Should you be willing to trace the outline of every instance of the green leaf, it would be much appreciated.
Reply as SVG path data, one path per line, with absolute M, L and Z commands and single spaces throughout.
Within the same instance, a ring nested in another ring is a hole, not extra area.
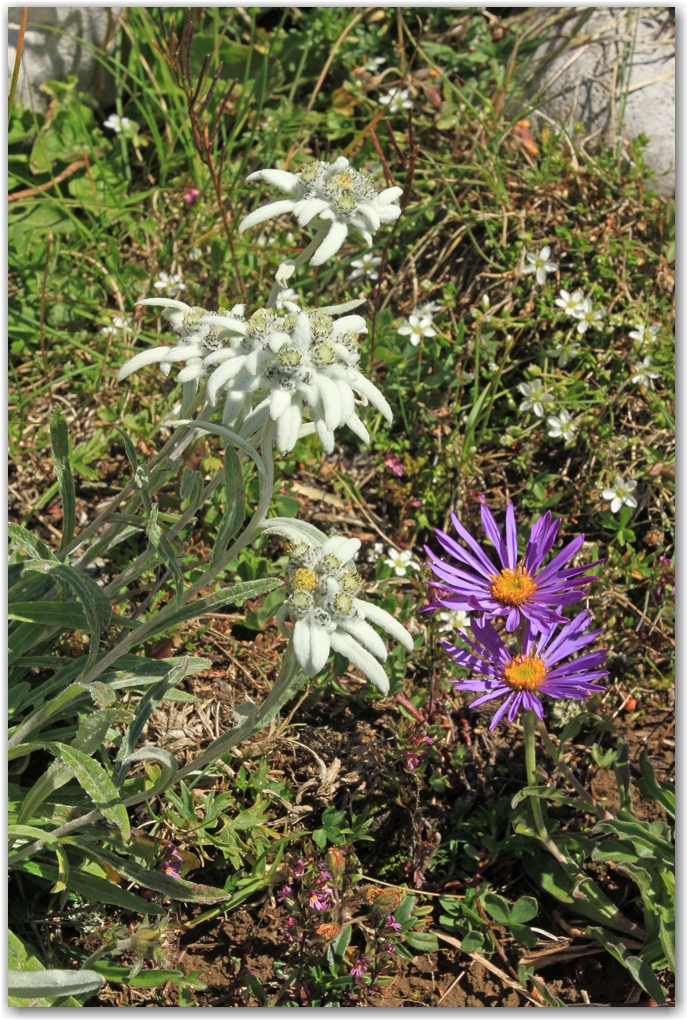
M 156 506 L 150 506 L 149 519 L 146 529 L 148 538 L 160 558 L 172 575 L 175 583 L 177 606 L 181 605 L 184 587 L 183 576 L 176 554 L 170 542 L 157 522 L 158 516 L 158 510 Z
M 127 758 L 130 760 L 149 717 L 167 692 L 177 686 L 189 673 L 193 672 L 189 658 L 184 658 L 170 669 L 166 676 L 144 693 L 138 705 L 133 719 L 123 739 L 115 761 L 120 763 Z M 120 768 L 117 778 L 118 785 L 124 779 L 127 770 Z
M 244 521 L 246 509 L 245 488 L 240 461 L 233 446 L 227 445 L 224 456 L 224 477 L 226 504 L 225 511 L 216 538 L 211 561 L 213 565 L 221 558 L 228 546 L 229 542 L 240 529 Z
M 520 790 L 513 798 L 511 804 L 512 808 L 516 807 L 523 801 L 531 797 L 535 797 L 557 803 L 564 804 L 588 812 L 589 810 L 589 805 L 577 798 L 566 795 L 563 791 L 543 786 L 527 787 Z
M 72 770 L 78 782 L 87 793 L 95 805 L 109 821 L 117 825 L 125 841 L 129 843 L 131 836 L 131 828 L 126 808 L 123 804 L 114 785 L 103 769 L 92 757 L 73 747 L 56 742 L 52 745 L 59 756 Z
M 8 969 L 11 974 L 22 973 L 33 974 L 45 971 L 43 963 L 36 957 L 31 949 L 10 930 L 8 934 Z M 14 1008 L 19 1007 L 25 1007 L 30 1004 L 22 997 L 8 995 L 7 1005 Z M 34 1005 L 39 1008 L 52 1006 L 56 1000 L 52 998 L 41 998 L 32 1001 Z M 60 1005 L 68 1007 L 80 1007 L 81 1003 L 69 995 L 66 999 L 60 997 Z
M 437 938 L 434 934 L 427 932 L 419 932 L 411 930 L 405 933 L 404 937 L 407 945 L 416 952 L 425 953 L 435 952 L 438 948 L 438 942 Z
M 478 931 L 469 931 L 461 941 L 461 950 L 466 953 L 478 952 L 483 948 L 484 942 L 484 935 Z
M 57 563 L 57 558 L 50 548 L 28 530 L 15 524 L 8 524 L 8 531 L 11 539 L 26 553 L 29 558 L 37 560 L 48 560 Z
M 339 934 L 329 945 L 327 949 L 327 959 L 331 966 L 336 966 L 342 962 L 346 951 L 350 943 L 352 935 L 352 925 L 349 924 L 344 926 Z
M 73 630 L 87 630 L 87 622 L 85 614 L 78 604 L 71 602 L 56 602 L 15 602 L 10 604 L 8 610 L 8 619 L 31 623 L 41 623 L 44 627 L 51 626 L 56 626 Z
M 66 852 L 63 847 L 58 844 L 54 849 L 57 857 L 58 865 L 58 879 L 49 891 L 52 893 L 58 893 L 68 888 L 68 884 L 70 868 Z
M 147 630 L 142 640 L 146 640 L 155 635 L 166 631 L 186 620 L 201 616 L 206 612 L 215 610 L 229 604 L 233 604 L 256 597 L 284 584 L 280 578 L 267 578 L 262 580 L 239 583 L 231 587 L 222 589 L 215 593 L 202 599 L 198 599 L 186 606 L 156 620 L 153 629 Z
M 146 789 L 144 793 L 125 797 L 126 804 L 131 805 L 143 800 L 148 800 L 171 785 L 178 770 L 178 763 L 174 756 L 167 750 L 152 746 L 145 746 L 127 756 L 123 761 L 125 765 L 142 761 L 153 761 L 161 766 L 161 774 L 152 787 Z
M 99 960 L 93 964 L 94 969 L 108 981 L 125 984 L 133 987 L 154 988 L 171 980 L 176 983 L 184 979 L 183 971 L 179 970 L 160 969 L 141 971 L 133 978 L 128 977 L 132 967 L 116 965 L 106 961 Z
M 416 897 L 412 895 L 407 895 L 401 902 L 398 908 L 395 908 L 394 915 L 397 922 L 403 924 L 409 920 L 415 907 L 417 901 Z
M 105 984 L 105 978 L 91 970 L 60 970 L 56 969 L 28 972 L 10 971 L 8 977 L 8 995 L 18 998 L 29 999 L 62 997 L 68 995 L 85 995 L 95 992 Z
M 58 840 L 51 833 L 32 825 L 16 824 L 12 824 L 7 827 L 8 836 L 11 842 L 14 842 L 13 837 L 24 837 L 33 840 L 41 839 L 45 842 L 47 846 L 53 849 L 57 846 Z
M 665 993 L 650 965 L 640 957 L 632 955 L 631 951 L 625 947 L 617 936 L 600 928 L 588 927 L 585 934 L 601 943 L 613 957 L 625 967 L 644 991 L 661 1006 L 665 1001 Z
M 646 751 L 644 749 L 640 755 L 640 767 L 642 774 L 641 786 L 645 788 L 641 791 L 659 803 L 671 818 L 675 819 L 675 795 L 674 788 L 671 784 L 657 781 Z
M 533 948 L 538 943 L 538 936 L 533 932 L 524 924 L 511 923 L 509 927 L 510 934 L 521 944 L 529 948 Z
M 63 509 L 63 515 L 62 538 L 60 544 L 60 550 L 64 549 L 73 538 L 76 522 L 76 502 L 74 481 L 69 460 L 69 441 L 67 425 L 64 413 L 59 405 L 55 405 L 50 416 L 50 431 L 53 463 L 55 467 Z
M 203 477 L 200 472 L 184 466 L 180 482 L 179 493 L 181 500 L 189 499 L 189 505 L 192 507 L 199 507 L 202 498 L 203 484 Z
M 524 896 L 518 899 L 513 905 L 510 910 L 510 922 L 517 924 L 524 924 L 534 919 L 538 912 L 538 905 L 537 901 L 534 897 Z
M 142 898 L 99 876 L 71 868 L 69 878 L 69 888 L 89 900 L 134 911 L 140 914 L 151 914 L 160 915 L 166 913 L 163 908 Z M 39 861 L 24 859 L 11 866 L 16 870 L 39 877 L 53 884 L 59 878 L 57 868 Z
M 507 924 L 511 921 L 510 905 L 507 900 L 503 897 L 495 893 L 487 892 L 481 898 L 484 908 L 491 918 L 498 923 Z

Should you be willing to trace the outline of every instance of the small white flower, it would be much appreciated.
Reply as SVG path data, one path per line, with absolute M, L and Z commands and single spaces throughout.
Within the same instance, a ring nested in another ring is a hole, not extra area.
M 132 138 L 135 134 L 138 128 L 138 124 L 134 121 L 126 117 L 120 117 L 113 112 L 104 123 L 103 126 L 112 130 L 118 134 L 122 133 L 126 138 Z
M 257 238 L 255 242 L 258 246 L 273 245 L 277 239 L 274 237 L 269 237 L 265 232 L 261 232 Z
M 274 200 L 245 217 L 239 226 L 239 233 L 270 219 L 292 212 L 301 227 L 312 223 L 326 234 L 309 261 L 312 266 L 322 265 L 340 249 L 352 228 L 356 228 L 370 248 L 373 236 L 382 224 L 395 221 L 401 214 L 400 207 L 395 204 L 402 194 L 402 189 L 398 187 L 387 188 L 377 193 L 371 174 L 351 168 L 346 157 L 338 157 L 333 163 L 315 162 L 307 164 L 296 174 L 276 169 L 266 169 L 250 174 L 246 180 L 262 180 L 286 193 L 288 197 Z
M 409 98 L 409 93 L 407 89 L 403 90 L 397 89 L 387 95 L 380 97 L 378 101 L 380 105 L 387 106 L 390 115 L 401 114 L 406 109 L 412 109 L 413 103 Z
M 174 274 L 170 275 L 164 272 L 159 272 L 158 276 L 158 280 L 153 283 L 154 289 L 165 292 L 165 294 L 174 299 L 180 291 L 186 290 L 186 286 L 182 281 L 180 274 Z
M 370 68 L 375 70 L 382 66 L 386 63 L 386 59 L 382 57 L 375 57 L 365 62 L 365 69 Z
M 369 563 L 377 562 L 384 552 L 384 546 L 382 542 L 375 542 L 372 547 L 372 549 L 368 551 L 367 560 Z
M 297 304 L 299 297 L 296 291 L 290 288 L 280 290 L 276 300 L 276 308 L 280 310 L 284 309 L 295 314 L 300 310 Z
M 114 315 L 112 321 L 111 325 L 103 327 L 101 331 L 106 335 L 113 336 L 120 332 L 131 332 L 132 326 L 132 321 L 131 316 Z
M 537 255 L 533 253 L 526 253 L 525 257 L 528 264 L 523 269 L 523 274 L 535 273 L 537 283 L 541 285 L 545 284 L 547 274 L 555 273 L 558 269 L 558 265 L 550 260 L 551 248 L 548 246 L 544 246 Z
M 634 384 L 640 384 L 647 388 L 652 388 L 652 380 L 659 378 L 659 373 L 654 371 L 650 370 L 651 363 L 651 359 L 648 355 L 640 363 L 633 366 L 633 371 L 635 374 L 631 377 Z
M 527 398 L 519 405 L 522 412 L 532 410 L 537 417 L 543 417 L 544 413 L 544 406 L 542 405 L 553 403 L 554 399 L 553 395 L 543 390 L 543 384 L 540 379 L 536 379 L 529 383 L 520 383 L 517 389 Z
M 637 486 L 637 480 L 624 481 L 621 475 L 616 475 L 612 487 L 604 489 L 602 495 L 603 499 L 612 501 L 610 509 L 612 513 L 617 513 L 623 504 L 624 505 L 634 508 L 637 506 L 637 500 L 632 494 Z
M 400 335 L 409 336 L 410 342 L 413 346 L 418 346 L 424 337 L 432 337 L 436 335 L 436 331 L 432 327 L 432 320 L 429 316 L 420 318 L 417 314 L 411 314 L 406 322 L 397 331 Z
M 584 298 L 583 292 L 579 289 L 571 293 L 562 289 L 560 292 L 560 297 L 555 300 L 555 305 L 560 308 L 569 315 L 574 315 L 583 302 Z
M 567 442 L 573 440 L 575 433 L 577 430 L 577 426 L 573 424 L 567 411 L 563 410 L 556 416 L 551 416 L 547 418 L 547 422 L 550 427 L 548 435 L 553 438 L 562 438 Z
M 454 611 L 443 611 L 439 612 L 438 617 L 442 622 L 439 628 L 439 632 L 448 632 L 459 631 L 468 635 L 471 633 L 470 622 L 470 615 L 466 612 L 459 609 Z
M 567 365 L 571 358 L 575 356 L 580 350 L 580 345 L 570 341 L 556 345 L 556 347 L 546 352 L 549 356 L 558 358 L 558 366 L 563 368 Z
M 585 333 L 590 327 L 598 328 L 603 318 L 605 313 L 603 309 L 593 310 L 592 302 L 589 298 L 585 298 L 584 300 L 572 314 L 575 318 L 579 320 L 577 327 L 577 332 L 581 334 Z
M 388 558 L 384 561 L 386 565 L 393 568 L 397 576 L 405 576 L 409 569 L 416 570 L 420 569 L 419 565 L 412 559 L 412 554 L 409 550 L 397 551 L 392 547 L 388 547 Z
M 421 318 L 428 318 L 432 320 L 433 316 L 444 310 L 443 306 L 437 302 L 433 301 L 425 303 L 417 308 L 414 314 L 418 315 Z
M 380 256 L 375 256 L 370 253 L 366 253 L 360 259 L 354 260 L 350 263 L 354 271 L 349 275 L 351 280 L 364 276 L 372 280 L 378 280 L 378 274 L 376 267 L 380 265 L 382 260 Z
M 197 261 L 201 259 L 203 254 L 201 249 L 195 246 L 190 249 L 188 253 L 188 257 L 190 261 Z
M 629 333 L 629 337 L 637 341 L 640 345 L 646 342 L 655 342 L 661 325 L 657 323 L 646 325 L 638 321 L 635 325 L 635 330 Z
M 310 677 L 317 675 L 324 667 L 331 653 L 337 652 L 353 664 L 385 695 L 389 692 L 389 682 L 382 664 L 387 659 L 387 651 L 383 640 L 371 624 L 381 627 L 409 651 L 413 651 L 413 640 L 404 627 L 382 608 L 356 597 L 363 583 L 353 562 L 361 544 L 359 540 L 333 535 L 318 549 L 305 542 L 292 549 L 288 566 L 289 580 L 287 599 L 277 614 L 277 622 L 281 627 L 287 614 L 294 623 L 292 646 L 300 667 Z

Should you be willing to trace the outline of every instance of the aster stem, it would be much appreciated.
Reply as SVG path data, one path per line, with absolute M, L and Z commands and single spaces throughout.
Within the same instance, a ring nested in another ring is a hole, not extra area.
M 557 750 L 542 720 L 537 720 L 536 725 L 545 748 L 554 762 L 555 768 L 559 770 L 579 794 L 590 806 L 594 813 L 604 820 L 612 819 L 616 817 L 608 811 L 580 782 L 571 770 L 560 758 L 563 748 L 559 745 Z
M 535 721 L 535 712 L 530 709 L 523 713 L 523 721 L 527 783 L 528 787 L 534 787 L 538 786 L 536 768 Z M 549 834 L 544 821 L 540 798 L 534 796 L 529 797 L 538 836 L 557 860 L 562 863 L 567 864 L 567 860 L 555 845 Z

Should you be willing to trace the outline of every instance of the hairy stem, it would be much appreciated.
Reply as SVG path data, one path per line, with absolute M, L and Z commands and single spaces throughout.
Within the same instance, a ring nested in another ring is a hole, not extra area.
M 528 787 L 537 787 L 535 732 L 535 714 L 533 710 L 523 712 L 523 720 L 525 751 L 525 762 Z M 540 800 L 537 796 L 530 796 L 529 799 L 538 836 L 557 860 L 562 863 L 567 864 L 567 860 L 554 844 L 546 828 Z

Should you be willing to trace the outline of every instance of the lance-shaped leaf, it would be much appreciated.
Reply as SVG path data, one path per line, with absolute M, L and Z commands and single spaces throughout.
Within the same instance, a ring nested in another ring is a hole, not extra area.
M 56 626 L 72 630 L 85 630 L 88 626 L 86 617 L 81 607 L 76 603 L 70 602 L 51 601 L 47 602 L 15 602 L 10 604 L 8 608 L 8 619 L 31 623 L 41 623 L 43 627 Z
M 79 783 L 89 796 L 95 805 L 107 819 L 117 825 L 125 841 L 129 843 L 131 836 L 130 823 L 126 809 L 114 785 L 103 769 L 92 757 L 70 746 L 56 742 L 51 745 L 64 763 L 69 765 Z
M 89 900 L 134 911 L 140 914 L 148 914 L 161 915 L 166 913 L 164 908 L 120 887 L 102 877 L 72 868 L 69 877 L 69 889 Z M 58 868 L 43 862 L 24 859 L 13 865 L 14 869 L 33 875 L 53 884 L 59 877 Z
M 158 508 L 151 505 L 149 513 L 149 519 L 146 531 L 149 540 L 160 558 L 172 575 L 175 583 L 177 605 L 180 605 L 183 594 L 183 575 L 173 547 L 157 522 L 158 516 Z
M 88 970 L 79 971 L 55 969 L 29 972 L 19 971 L 10 971 L 8 975 L 8 995 L 22 999 L 53 998 L 71 995 L 85 995 L 96 991 L 105 984 L 105 978 L 94 971 Z
M 315 526 L 307 522 L 290 518 L 276 517 L 265 520 L 260 526 L 260 533 L 276 533 L 298 544 L 305 541 L 317 548 L 323 545 L 327 537 Z
M 128 807 L 152 798 L 172 784 L 178 770 L 178 763 L 172 754 L 167 750 L 153 746 L 145 746 L 134 752 L 124 760 L 124 764 L 146 761 L 155 761 L 161 768 L 160 775 L 153 786 L 140 793 L 127 796 L 124 802 Z
M 225 511 L 216 538 L 212 556 L 212 564 L 216 563 L 224 553 L 227 548 L 229 542 L 240 529 L 244 521 L 246 508 L 245 488 L 240 461 L 233 446 L 229 445 L 225 450 L 224 461 L 224 477 L 226 504 Z
M 146 640 L 157 634 L 168 630 L 186 620 L 201 616 L 206 612 L 215 610 L 227 604 L 232 604 L 256 597 L 280 586 L 283 582 L 278 578 L 265 578 L 267 579 L 239 583 L 231 587 L 225 588 L 205 598 L 198 599 L 182 608 L 174 611 L 167 615 L 162 613 L 152 619 L 150 630 L 145 624 L 145 633 L 139 640 Z
M 8 530 L 11 540 L 17 544 L 30 559 L 58 562 L 57 558 L 50 548 L 46 545 L 32 533 L 25 528 L 14 524 L 8 524 Z
M 134 751 L 149 717 L 167 692 L 175 687 L 188 675 L 193 672 L 189 658 L 185 657 L 170 669 L 165 677 L 144 693 L 137 707 L 134 717 L 123 738 L 116 759 L 119 766 L 116 775 L 116 782 L 118 787 L 125 777 L 127 770 L 123 763 L 130 761 L 139 760 L 132 757 Z
M 50 427 L 52 458 L 56 473 L 63 509 L 63 530 L 60 546 L 60 550 L 64 549 L 73 538 L 76 521 L 76 512 L 75 487 L 69 459 L 69 442 L 68 431 L 65 417 L 61 407 L 56 405 L 50 415 Z

